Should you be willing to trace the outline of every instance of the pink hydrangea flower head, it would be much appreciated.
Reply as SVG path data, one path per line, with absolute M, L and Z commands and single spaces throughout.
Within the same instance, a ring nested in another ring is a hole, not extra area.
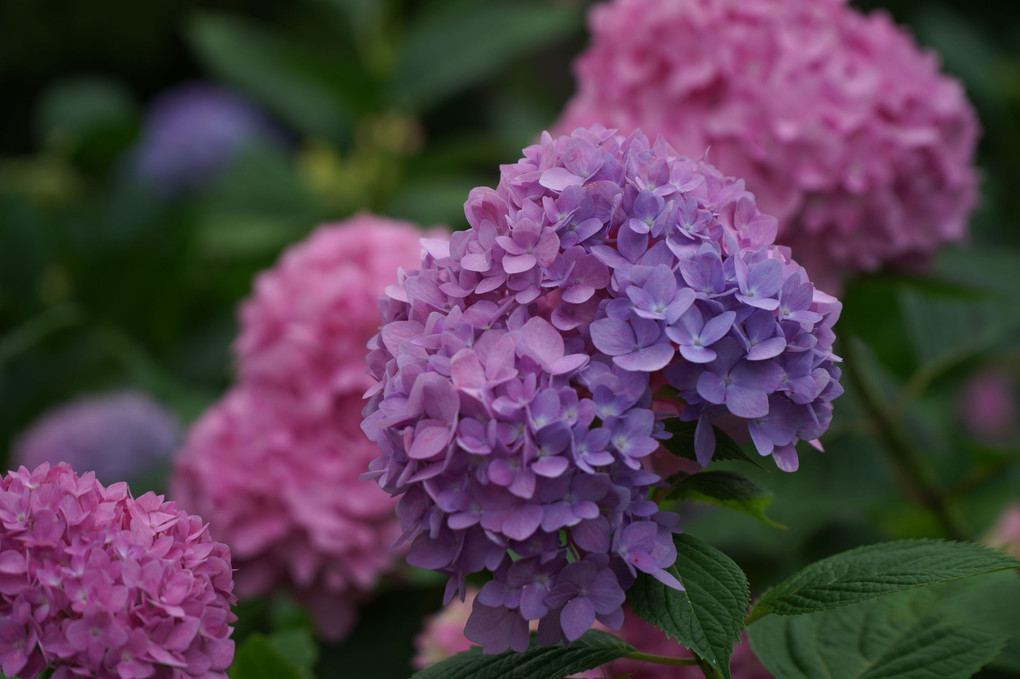
M 397 557 L 389 549 L 400 535 L 392 498 L 376 487 L 359 482 L 358 478 L 378 451 L 359 429 L 361 401 L 360 394 L 337 399 L 333 411 L 314 420 L 304 410 L 304 402 L 272 390 L 243 385 L 233 388 L 222 401 L 205 413 L 192 429 L 178 460 L 171 485 L 171 497 L 205 515 L 214 536 L 230 546 L 234 557 L 238 594 L 242 597 L 265 595 L 282 586 L 310 608 L 320 633 L 329 639 L 341 639 L 354 623 L 358 607 L 371 590 L 380 574 L 389 570 Z
M 306 239 L 285 252 L 274 267 L 257 276 L 253 295 L 240 307 L 240 333 L 235 345 L 239 375 L 244 382 L 285 390 L 304 401 L 305 408 L 317 415 L 328 412 L 335 395 L 361 394 L 373 383 L 365 373 L 365 345 L 378 328 L 377 298 L 399 268 L 417 268 L 420 262 L 422 231 L 412 224 L 363 213 L 336 224 L 321 226 Z
M 230 625 L 236 618 L 230 610 L 234 600 L 230 553 L 226 546 L 211 539 L 203 521 L 151 492 L 134 499 L 123 481 L 104 488 L 91 471 L 79 477 L 66 463 L 52 467 L 44 463 L 31 472 L 24 466 L 3 476 L 0 484 L 0 668 L 6 676 L 33 679 L 49 666 L 55 679 L 89 676 L 101 679 L 223 677 L 235 654 Z
M 176 418 L 162 406 L 144 394 L 132 391 L 122 391 L 80 398 L 46 412 L 25 431 L 14 444 L 12 454 L 13 462 L 33 469 L 45 462 L 55 465 L 67 461 L 74 469 L 94 471 L 98 479 L 106 483 L 129 480 L 154 470 L 167 463 L 180 442 L 181 432 Z
M 942 243 L 963 239 L 976 196 L 976 174 L 972 165 L 978 131 L 977 119 L 958 82 L 940 73 L 936 55 L 920 50 L 910 36 L 881 11 L 864 15 L 838 0 L 615 0 L 595 7 L 590 14 L 592 45 L 574 64 L 579 88 L 556 127 L 561 133 L 597 122 L 627 131 L 639 128 L 650 134 L 663 134 L 679 151 L 695 157 L 705 153 L 723 172 L 744 178 L 764 211 L 779 218 L 779 242 L 791 246 L 814 280 L 831 293 L 838 288 L 838 272 L 870 271 L 886 264 L 919 268 Z
M 680 418 L 696 422 L 695 447 L 700 464 L 709 463 L 715 446 L 712 422 L 729 415 L 743 425 L 758 450 L 787 472 L 797 469 L 796 441 L 817 439 L 831 420 L 831 400 L 840 394 L 832 329 L 842 307 L 837 300 L 816 290 L 785 248 L 775 247 L 776 220 L 760 213 L 742 182 L 679 155 L 661 138 L 653 145 L 639 132 L 624 137 L 598 126 L 554 139 L 547 133 L 515 164 L 502 166 L 499 187 L 473 189 L 464 207 L 471 229 L 428 242 L 421 270 L 402 273 L 380 303 L 384 326 L 370 344 L 369 367 L 379 384 L 368 393 L 363 430 L 382 450 L 367 475 L 400 499 L 398 509 L 411 564 L 450 575 L 447 601 L 463 588 L 466 574 L 487 570 L 494 575 L 477 596 L 465 633 L 491 653 L 528 646 L 528 621 L 540 620 L 539 639 L 545 643 L 579 638 L 597 620 L 616 630 L 623 620 L 624 591 L 642 571 L 677 589 L 682 585 L 665 570 L 677 557 L 672 537 L 678 518 L 647 501 L 649 487 L 662 481 L 643 464 L 667 434 L 653 402 L 668 384 L 684 400 Z

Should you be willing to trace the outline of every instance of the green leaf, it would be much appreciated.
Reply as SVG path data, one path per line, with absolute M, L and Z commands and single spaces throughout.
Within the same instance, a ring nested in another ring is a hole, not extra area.
M 665 421 L 665 430 L 673 436 L 668 440 L 662 442 L 662 446 L 675 455 L 696 461 L 694 442 L 696 422 L 684 422 L 676 418 L 670 418 Z M 750 455 L 726 433 L 717 427 L 713 426 L 716 444 L 712 460 L 737 460 L 749 462 L 760 469 L 766 470 L 755 457 Z
M 1002 645 L 1004 634 L 987 625 L 974 624 L 966 615 L 960 616 L 961 604 L 972 600 L 974 596 L 996 599 L 995 593 L 1006 594 L 1006 601 L 1015 601 L 1015 582 L 976 583 L 990 578 L 981 578 L 975 581 L 918 589 L 851 606 L 805 615 L 767 618 L 748 629 L 752 647 L 758 657 L 775 676 L 790 679 L 825 677 L 832 679 L 924 679 L 965 679 L 995 657 Z
M 277 649 L 276 645 L 268 638 L 260 633 L 253 633 L 238 647 L 233 663 L 228 672 L 229 679 L 307 679 L 309 673 L 293 663 Z
M 667 570 L 683 584 L 687 591 L 677 591 L 642 573 L 628 592 L 628 598 L 634 612 L 701 657 L 729 679 L 729 657 L 743 627 L 743 617 L 749 602 L 749 589 L 746 577 L 738 565 L 727 556 L 710 545 L 688 535 L 674 536 L 678 554 L 677 562 Z
M 535 646 L 534 639 L 531 647 L 522 654 L 510 651 L 497 655 L 484 655 L 480 647 L 476 646 L 414 674 L 411 679 L 503 679 L 509 677 L 516 679 L 561 679 L 575 673 L 594 668 L 633 653 L 636 649 L 611 634 L 595 630 L 590 630 L 566 647 L 561 645 Z
M 278 116 L 301 132 L 338 139 L 347 128 L 347 116 L 338 93 L 304 67 L 294 48 L 255 23 L 241 18 L 202 12 L 191 21 L 187 33 L 190 43 L 205 66 L 218 76 L 249 92 L 269 107 Z
M 454 3 L 428 16 L 410 31 L 392 86 L 392 98 L 399 105 L 411 111 L 424 111 L 450 94 L 484 80 L 517 58 L 552 44 L 581 27 L 581 14 L 569 5 L 557 3 L 510 1 L 478 3 L 467 6 L 463 3 Z
M 765 511 L 775 497 L 773 493 L 750 478 L 737 472 L 722 470 L 700 472 L 683 478 L 674 485 L 667 497 L 669 499 L 677 498 L 714 504 L 745 513 L 773 527 L 786 529 L 785 526 L 774 521 L 765 515 Z
M 290 628 L 274 632 L 269 638 L 270 643 L 280 656 L 293 666 L 304 670 L 304 674 L 310 675 L 313 667 L 318 658 L 318 648 L 311 632 L 308 628 Z
M 767 613 L 794 615 L 829 609 L 908 589 L 965 578 L 990 572 L 1020 567 L 1020 562 L 1002 553 L 976 544 L 931 540 L 907 540 L 881 543 L 850 550 L 813 563 L 767 592 L 754 607 L 749 617 L 755 619 Z
M 64 137 L 63 142 L 72 139 L 76 141 L 83 137 L 111 127 L 126 127 L 130 129 L 136 123 L 137 115 L 136 107 L 128 92 L 120 83 L 105 77 L 85 76 L 61 80 L 46 89 L 39 101 L 36 125 L 38 137 L 44 141 L 54 134 Z

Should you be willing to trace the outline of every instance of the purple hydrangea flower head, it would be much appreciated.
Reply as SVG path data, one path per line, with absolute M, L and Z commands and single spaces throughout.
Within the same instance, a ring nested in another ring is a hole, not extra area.
M 153 102 L 135 153 L 135 169 L 142 181 L 160 194 L 171 195 L 201 187 L 204 183 L 214 180 L 248 145 L 258 143 L 276 146 L 282 142 L 281 132 L 246 98 L 232 91 L 215 85 L 199 82 L 181 85 L 164 92 Z
M 65 461 L 77 469 L 93 471 L 99 480 L 106 483 L 135 479 L 166 464 L 180 443 L 181 431 L 176 418 L 162 406 L 144 394 L 132 391 L 123 391 L 81 398 L 60 406 L 44 414 L 25 431 L 14 444 L 12 456 L 14 463 L 34 469 L 45 461 L 53 465 Z
M 224 677 L 235 653 L 230 624 L 236 619 L 230 609 L 234 601 L 230 553 L 226 546 L 211 539 L 204 522 L 151 492 L 134 499 L 123 481 L 104 488 L 91 471 L 79 477 L 66 463 L 52 467 L 44 463 L 31 472 L 25 466 L 0 478 L 0 667 L 5 675 L 33 679 L 49 666 L 55 679 L 90 676 L 102 679 Z
M 830 293 L 838 290 L 840 273 L 873 270 L 884 265 L 919 268 L 942 243 L 962 240 L 976 197 L 977 175 L 972 165 L 978 132 L 977 119 L 958 82 L 940 73 L 937 55 L 924 51 L 882 11 L 864 15 L 840 0 L 614 0 L 595 6 L 590 15 L 591 45 L 574 64 L 579 88 L 556 127 L 562 134 L 593 123 L 663 135 L 680 152 L 698 157 L 705 152 L 722 171 L 745 179 L 763 211 L 779 218 L 779 243 L 791 246 L 816 283 Z M 688 232 L 705 228 L 707 216 L 682 200 L 675 205 Z M 754 284 L 775 284 L 764 269 L 740 285 L 740 295 L 753 290 Z M 648 222 L 644 204 L 637 222 Z
M 789 471 L 797 467 L 796 441 L 817 438 L 831 419 L 831 400 L 840 393 L 831 327 L 840 313 L 839 301 L 814 289 L 786 249 L 774 245 L 775 220 L 760 213 L 742 183 L 700 162 L 683 159 L 661 138 L 652 145 L 640 132 L 624 137 L 598 126 L 555 139 L 546 133 L 516 164 L 503 166 L 498 188 L 475 188 L 464 207 L 471 229 L 427 244 L 420 271 L 402 271 L 379 303 L 384 325 L 370 344 L 369 367 L 378 384 L 369 391 L 363 430 L 382 449 L 367 475 L 396 496 L 410 563 L 449 574 L 448 600 L 463 588 L 467 574 L 489 569 L 494 575 L 476 600 L 466 633 L 490 652 L 526 648 L 528 623 L 537 621 L 540 641 L 574 640 L 597 621 L 613 629 L 621 625 L 624 590 L 643 572 L 675 588 L 682 585 L 665 570 L 677 558 L 673 538 L 678 518 L 647 500 L 649 488 L 662 480 L 647 465 L 665 433 L 653 400 L 667 383 L 683 397 L 682 419 L 698 420 L 697 453 L 704 465 L 714 453 L 713 421 L 726 415 L 751 428 L 758 451 Z

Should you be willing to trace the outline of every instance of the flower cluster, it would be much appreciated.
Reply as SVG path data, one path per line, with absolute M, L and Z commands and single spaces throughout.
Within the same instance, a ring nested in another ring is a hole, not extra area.
M 250 101 L 235 92 L 206 83 L 194 83 L 177 87 L 164 93 L 153 103 L 135 154 L 134 162 L 139 178 L 159 194 L 172 195 L 198 188 L 203 184 L 214 179 L 250 144 L 279 145 L 281 134 Z
M 354 624 L 358 605 L 368 596 L 378 577 L 392 567 L 397 557 L 389 550 L 400 534 L 392 497 L 357 478 L 379 452 L 360 430 L 362 394 L 373 382 L 365 373 L 364 346 L 378 328 L 377 298 L 400 266 L 415 267 L 421 258 L 420 231 L 411 224 L 361 214 L 343 223 L 324 226 L 282 255 L 276 267 L 258 276 L 253 296 L 240 307 L 240 336 L 235 345 L 241 381 L 194 426 L 178 459 L 170 495 L 207 518 L 214 536 L 231 546 L 237 571 L 238 594 L 244 597 L 263 595 L 283 586 L 311 609 L 320 635 L 330 639 L 342 639 Z
M 760 213 L 741 182 L 676 154 L 661 138 L 652 146 L 640 132 L 624 137 L 598 126 L 556 139 L 546 134 L 516 164 L 503 167 L 498 189 L 473 189 L 464 208 L 472 229 L 428 242 L 422 270 L 402 273 L 379 304 L 385 325 L 370 345 L 369 368 L 380 383 L 369 394 L 363 429 L 382 451 L 368 474 L 401 500 L 397 507 L 412 564 L 451 575 L 446 601 L 463 588 L 465 575 L 487 569 L 495 575 L 477 597 L 466 635 L 492 652 L 528 646 L 528 621 L 539 620 L 538 636 L 545 643 L 576 639 L 597 620 L 614 629 L 622 623 L 624 592 L 641 570 L 678 589 L 681 584 L 665 570 L 676 558 L 672 535 L 678 518 L 647 500 L 649 487 L 661 480 L 642 464 L 667 436 L 653 408 L 653 397 L 665 386 L 677 390 L 686 403 L 680 417 L 698 421 L 696 444 L 699 461 L 706 465 L 714 450 L 713 420 L 726 414 L 744 419 L 757 448 L 787 471 L 797 468 L 796 440 L 818 438 L 831 418 L 831 399 L 840 393 L 831 345 L 840 303 L 815 289 L 784 249 L 772 246 L 776 221 Z
M 82 398 L 61 406 L 42 415 L 14 444 L 12 454 L 14 462 L 33 469 L 44 462 L 54 464 L 67 461 L 75 470 L 94 471 L 100 481 L 107 483 L 134 479 L 167 463 L 181 441 L 180 429 L 175 417 L 163 407 L 141 392 L 124 391 Z
M 42 465 L 30 472 L 24 466 L 3 476 L 0 486 L 0 669 L 9 677 L 35 678 L 48 666 L 55 668 L 54 679 L 88 676 L 104 679 L 224 677 L 235 653 L 229 624 L 236 619 L 229 608 L 234 601 L 230 554 L 226 546 L 212 540 L 203 521 L 151 492 L 134 499 L 123 482 L 104 487 L 91 472 L 79 477 L 68 465 Z
M 943 242 L 961 240 L 976 197 L 976 174 L 972 164 L 978 130 L 977 119 L 958 82 L 940 74 L 936 54 L 921 52 L 911 38 L 880 11 L 864 16 L 840 0 L 616 0 L 594 8 L 590 16 L 592 45 L 575 64 L 579 89 L 556 128 L 563 132 L 598 122 L 628 131 L 639 128 L 650 134 L 663 134 L 679 151 L 696 156 L 706 152 L 721 171 L 744 178 L 764 211 L 780 219 L 779 242 L 789 245 L 816 282 L 829 292 L 837 289 L 839 271 L 872 270 L 884 264 L 917 267 Z

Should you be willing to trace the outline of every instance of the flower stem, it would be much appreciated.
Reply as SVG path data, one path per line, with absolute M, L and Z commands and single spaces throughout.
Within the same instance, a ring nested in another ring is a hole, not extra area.
M 667 665 L 688 666 L 698 665 L 698 660 L 693 657 L 676 657 L 653 654 L 638 651 L 634 651 L 625 657 L 635 660 Z
M 743 623 L 745 628 L 748 627 L 753 623 L 770 613 L 770 611 L 766 608 L 761 608 L 755 607 L 744 619 Z
M 967 531 L 958 515 L 949 506 L 933 471 L 912 439 L 902 427 L 890 405 L 882 395 L 878 386 L 865 373 L 862 367 L 863 358 L 853 337 L 842 346 L 846 360 L 843 367 L 877 429 L 888 459 L 895 469 L 899 481 L 907 497 L 932 514 L 948 537 L 959 540 L 967 539 Z

